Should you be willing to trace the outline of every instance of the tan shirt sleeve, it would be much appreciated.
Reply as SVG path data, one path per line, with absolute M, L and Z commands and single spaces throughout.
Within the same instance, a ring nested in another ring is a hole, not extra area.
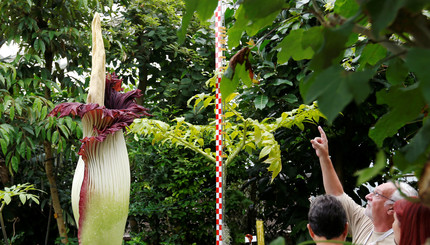
M 373 229 L 373 224 L 370 218 L 365 215 L 365 208 L 359 205 L 350 197 L 344 193 L 337 197 L 342 204 L 346 212 L 349 225 L 348 231 L 352 238 L 352 242 L 355 244 L 363 244 L 371 233 Z

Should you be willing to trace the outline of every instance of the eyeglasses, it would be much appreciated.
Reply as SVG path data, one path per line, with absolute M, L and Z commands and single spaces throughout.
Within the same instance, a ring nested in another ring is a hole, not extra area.
M 379 193 L 377 193 L 374 189 L 372 192 L 374 196 L 378 197 L 382 197 L 389 200 L 393 202 L 394 202 L 396 201 Z

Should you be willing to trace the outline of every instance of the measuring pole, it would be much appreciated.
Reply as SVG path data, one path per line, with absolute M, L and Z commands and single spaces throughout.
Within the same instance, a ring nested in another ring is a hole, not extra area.
M 222 1 L 218 0 L 218 5 L 215 12 L 215 68 L 218 75 L 216 82 L 216 98 L 215 102 L 216 126 L 216 131 L 215 135 L 216 139 L 216 245 L 223 245 L 223 227 L 223 212 L 224 208 L 223 197 L 224 179 L 223 172 L 223 116 L 223 108 L 220 89 L 220 85 L 223 67 L 223 61 L 225 58 L 223 55 L 225 40 L 225 29 L 223 26 L 223 16 Z

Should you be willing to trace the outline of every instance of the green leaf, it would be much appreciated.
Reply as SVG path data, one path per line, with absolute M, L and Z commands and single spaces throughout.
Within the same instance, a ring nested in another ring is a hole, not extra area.
M 404 82 L 406 77 L 408 74 L 408 69 L 403 61 L 399 58 L 396 58 L 391 60 L 387 69 L 386 74 L 386 79 L 393 85 L 395 85 L 400 84 Z
M 71 117 L 65 117 L 65 122 L 68 128 L 72 130 L 73 130 L 73 121 Z
M 404 6 L 406 0 L 370 0 L 365 3 L 364 9 L 369 13 L 372 23 L 372 31 L 375 36 L 378 37 L 381 31 L 388 27 L 395 19 L 397 15 L 398 10 Z
M 70 133 L 69 129 L 64 125 L 59 125 L 59 127 L 61 131 L 64 135 L 67 139 L 68 138 Z
M 254 104 L 257 109 L 261 109 L 261 110 L 265 108 L 267 104 L 269 99 L 268 98 L 266 95 L 260 95 L 256 97 L 254 101 Z
M 201 21 L 205 21 L 212 17 L 213 16 L 215 11 L 218 4 L 218 0 L 208 0 L 204 1 L 196 1 L 198 2 L 197 9 L 197 15 Z
M 356 185 L 359 186 L 375 177 L 385 168 L 386 164 L 386 158 L 385 153 L 381 150 L 377 154 L 374 166 L 370 168 L 366 168 L 358 171 L 353 175 L 358 176 Z
M 240 42 L 240 40 L 244 31 L 244 27 L 248 24 L 249 20 L 245 14 L 244 10 L 243 5 L 240 5 L 235 14 L 236 21 L 232 27 L 228 29 L 227 34 L 228 38 L 227 42 L 229 49 L 232 49 L 238 46 Z
M 35 129 L 35 135 L 37 138 L 42 128 L 41 126 L 36 126 Z
M 313 58 L 309 64 L 309 66 L 312 70 L 319 71 L 331 66 L 333 64 L 338 64 L 342 57 L 340 57 L 344 52 L 345 48 L 345 44 L 348 40 L 352 32 L 353 22 L 348 22 L 343 25 L 339 27 L 335 28 L 325 28 L 323 31 L 323 35 L 324 39 L 323 44 Z
M 283 237 L 279 237 L 277 238 L 271 242 L 270 243 L 269 245 L 285 245 L 286 243 L 284 238 Z
M 39 201 L 35 196 L 31 195 L 30 198 L 37 204 L 39 204 Z
M 261 129 L 258 127 L 254 127 L 254 134 L 255 144 L 259 145 L 260 141 L 261 143 L 262 136 Z
M 27 153 L 26 158 L 28 160 L 32 159 L 31 158 L 31 155 L 32 151 L 30 147 L 28 146 L 27 145 L 26 155 Z
M 2 150 L 3 154 L 6 155 L 7 153 L 7 142 L 2 138 L 0 138 L 0 143 Z
M 188 26 L 193 16 L 195 11 L 197 11 L 198 16 L 201 21 L 205 21 L 210 18 L 213 14 L 218 3 L 218 1 L 216 0 L 209 0 L 205 1 L 195 0 L 185 0 L 185 2 L 186 8 L 185 13 L 182 18 L 182 21 L 181 26 L 178 32 L 178 41 L 181 45 L 183 43 L 185 39 L 185 35 L 187 31 Z
M 22 129 L 23 129 L 29 133 L 29 134 L 34 135 L 34 133 L 33 129 L 27 126 L 23 126 Z
M 271 25 L 276 18 L 278 16 L 279 12 L 275 12 L 263 18 L 256 19 L 252 19 L 246 27 L 245 30 L 250 37 L 251 35 L 251 37 L 255 35 L 262 29 L 267 26 Z
M 271 152 L 272 148 L 272 147 L 273 146 L 270 145 L 266 146 L 260 151 L 259 158 L 260 159 L 266 156 Z
M 228 66 L 224 73 L 223 72 L 223 76 L 224 76 L 229 79 L 232 79 L 235 72 L 232 68 L 231 66 Z
M 20 144 L 19 149 L 18 147 L 18 152 L 24 159 L 25 157 L 26 145 L 25 141 L 22 141 Z
M 53 132 L 51 140 L 51 143 L 56 144 L 59 136 L 59 132 L 57 130 Z
M 12 168 L 15 172 L 18 172 L 19 160 L 17 156 L 13 156 L 11 160 Z
M 359 70 L 361 70 L 365 69 L 366 65 L 366 64 L 375 65 L 382 59 L 386 56 L 387 51 L 385 48 L 378 44 L 367 44 L 363 50 L 360 57 L 359 61 L 360 65 Z
M 239 76 L 240 81 L 242 81 L 245 85 L 249 87 L 253 85 L 251 78 L 249 74 L 249 72 L 246 68 L 245 62 L 242 64 L 237 63 L 235 69 L 235 75 Z
M 290 34 L 284 38 L 281 42 L 277 47 L 277 49 L 281 49 L 277 55 L 279 64 L 287 63 L 291 56 L 294 60 L 300 60 L 313 58 L 314 52 L 311 47 L 303 48 L 302 45 L 302 38 L 304 30 L 302 29 L 298 29 L 290 32 Z
M 328 121 L 332 122 L 343 109 L 348 104 L 354 99 L 357 103 L 361 103 L 367 97 L 370 92 L 370 88 L 368 84 L 369 79 L 373 76 L 374 71 L 370 70 L 355 72 L 345 71 L 342 67 L 335 65 L 325 70 L 321 73 L 315 76 L 315 80 L 311 81 L 308 89 L 304 95 L 305 103 L 310 103 L 315 100 L 318 100 L 318 105 L 321 112 L 326 116 Z
M 9 193 L 5 193 L 3 198 L 7 206 L 11 201 L 11 197 Z
M 39 41 L 41 40 L 37 39 L 34 41 L 34 45 L 33 46 L 36 51 L 39 51 L 40 49 L 40 45 Z
M 276 86 L 285 84 L 289 86 L 293 86 L 293 84 L 290 80 L 284 79 L 276 79 L 276 80 L 273 85 L 277 85 Z
M 410 70 L 416 74 L 420 83 L 421 90 L 425 99 L 427 103 L 430 103 L 430 75 L 428 67 L 428 59 L 430 56 L 430 49 L 415 48 L 411 48 L 406 57 L 406 65 Z
M 292 94 L 288 94 L 282 97 L 282 98 L 289 103 L 293 104 L 294 103 L 298 102 L 298 97 L 297 99 L 296 95 Z
M 52 40 L 53 40 L 53 38 L 56 34 L 56 32 L 54 31 L 49 31 L 49 39 Z
M 397 168 L 404 173 L 407 173 L 414 172 L 415 176 L 417 177 L 421 176 L 421 170 L 423 169 L 423 165 L 427 162 L 427 158 L 425 154 L 420 155 L 414 162 L 409 162 L 411 161 L 406 160 L 404 153 L 406 153 L 402 150 L 397 150 L 393 155 L 393 161 L 396 167 Z
M 22 204 L 25 204 L 26 200 L 26 195 L 22 193 L 20 193 L 19 196 L 20 199 Z
M 14 120 L 15 112 L 15 107 L 13 106 L 11 106 L 9 110 L 9 115 L 11 120 Z
M 322 44 L 324 39 L 323 32 L 324 28 L 321 26 L 314 26 L 304 31 L 302 37 L 302 48 L 306 50 L 309 46 L 315 52 L 317 52 L 320 48 Z
M 234 75 L 233 79 L 231 80 L 226 77 L 227 76 L 222 76 L 222 78 L 220 84 L 220 89 L 222 100 L 223 101 L 231 94 L 235 92 L 239 84 L 239 77 L 238 75 Z
M 250 21 L 246 21 L 246 25 L 240 25 L 245 28 L 246 33 L 247 32 L 249 36 L 253 36 L 266 26 L 271 25 L 278 15 L 283 8 L 283 7 L 287 7 L 284 0 L 261 1 L 259 0 L 246 0 L 242 2 L 241 8 L 243 5 L 243 17 L 247 16 L 245 17 Z M 239 18 L 236 16 L 237 20 Z
M 409 144 L 408 144 L 402 148 L 403 153 L 404 151 L 405 159 L 409 162 L 415 162 L 419 157 L 425 153 L 428 148 L 430 144 L 430 120 L 427 119 L 414 137 L 410 140 Z
M 20 103 L 21 103 L 20 101 L 16 100 L 15 107 L 15 108 L 18 113 L 18 115 L 20 115 L 21 117 L 22 113 L 22 107 Z M 23 87 L 25 86 L 20 86 Z
M 381 117 L 377 122 L 374 127 L 369 130 L 369 135 L 378 146 L 381 147 L 385 138 L 393 136 L 396 132 L 408 122 L 416 119 L 421 113 L 421 109 L 424 107 L 425 103 L 424 99 L 421 93 L 421 90 L 416 84 L 404 89 L 401 85 L 396 86 L 392 86 L 390 90 L 386 91 L 379 91 L 376 95 L 378 104 L 386 104 L 390 106 L 390 111 Z
M 334 13 L 347 18 L 354 16 L 359 10 L 359 6 L 356 1 L 346 0 L 336 0 L 335 3 L 334 9 Z
M 182 18 L 182 21 L 180 29 L 178 31 L 178 41 L 181 45 L 184 42 L 187 29 L 192 17 L 193 17 L 195 11 L 196 11 L 198 3 L 198 0 L 185 0 L 185 2 L 186 8 L 185 13 Z
M 34 48 L 36 51 L 40 51 L 43 54 L 45 51 L 45 44 L 42 39 L 37 38 L 34 43 Z
M 0 125 L 0 128 L 4 130 L 9 134 L 13 134 L 14 130 L 15 131 L 12 125 L 4 123 Z
M 286 1 L 282 0 L 263 1 L 259 0 L 244 0 L 243 2 L 243 6 L 247 16 L 251 19 L 253 20 L 261 18 L 263 18 L 274 13 L 278 14 L 284 7 L 288 7 L 289 6 L 284 6 Z
M 272 176 L 271 181 L 273 181 L 275 177 L 279 174 L 282 169 L 282 161 L 281 163 L 280 159 L 276 159 L 270 158 L 267 160 L 263 162 L 267 162 L 266 163 L 270 162 L 270 166 L 267 169 L 272 172 Z M 273 161 L 271 160 L 273 159 Z

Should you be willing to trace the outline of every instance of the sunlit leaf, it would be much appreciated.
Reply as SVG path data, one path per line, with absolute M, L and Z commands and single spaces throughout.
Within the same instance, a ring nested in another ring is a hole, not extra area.
M 26 195 L 22 193 L 20 193 L 19 196 L 20 200 L 22 204 L 25 204 L 26 200 Z
M 260 159 L 263 158 L 269 154 L 272 149 L 272 146 L 265 146 L 260 152 L 259 157 Z
M 9 193 L 5 193 L 3 197 L 4 200 L 7 206 L 11 201 L 11 197 Z
M 335 3 L 334 7 L 334 11 L 335 13 L 347 18 L 354 16 L 357 12 L 359 10 L 359 6 L 356 1 L 346 0 L 336 0 Z
M 281 49 L 278 53 L 277 57 L 280 64 L 286 63 L 291 56 L 295 60 L 309 59 L 313 57 L 314 52 L 311 47 L 302 47 L 302 38 L 304 30 L 302 29 L 298 29 L 290 32 L 290 34 L 283 39 L 281 43 L 276 48 Z

